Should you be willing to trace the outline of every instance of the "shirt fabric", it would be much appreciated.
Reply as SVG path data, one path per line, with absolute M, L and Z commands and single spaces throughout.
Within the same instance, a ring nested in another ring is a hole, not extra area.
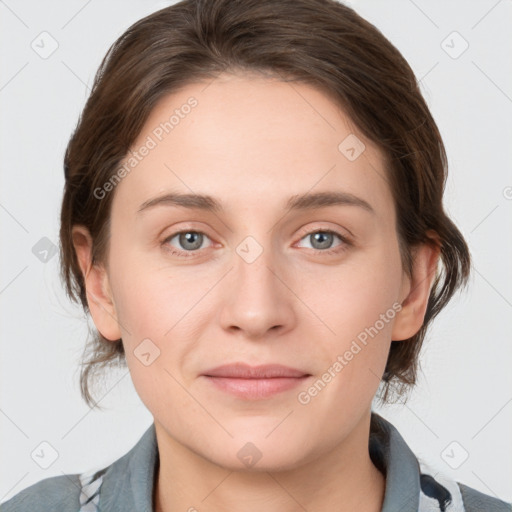
M 23 490 L 7 501 L 0 505 L 0 512 L 153 512 L 153 490 L 159 462 L 159 457 L 154 422 L 130 451 L 110 465 L 98 471 L 80 474 L 72 474 L 47 478 Z M 433 470 L 415 456 L 395 427 L 381 416 L 372 411 L 369 444 L 369 453 L 374 464 L 386 477 L 384 502 L 380 512 L 512 512 L 512 505 L 457 482 Z

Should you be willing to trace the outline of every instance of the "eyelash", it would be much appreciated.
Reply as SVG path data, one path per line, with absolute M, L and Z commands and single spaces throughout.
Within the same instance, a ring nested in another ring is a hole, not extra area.
M 299 241 L 308 236 L 318 233 L 325 233 L 335 235 L 341 240 L 342 244 L 334 248 L 322 250 L 320 249 L 312 249 L 316 254 L 329 255 L 338 254 L 347 249 L 347 247 L 352 245 L 351 241 L 344 235 L 336 231 L 328 229 L 318 229 L 305 233 L 299 240 Z M 165 247 L 168 252 L 172 255 L 183 257 L 194 257 L 202 249 L 198 249 L 191 251 L 180 251 L 174 248 L 170 249 L 167 245 L 168 242 L 178 235 L 185 233 L 194 233 L 201 234 L 209 238 L 207 234 L 201 231 L 190 229 L 177 231 L 164 239 L 161 245 Z

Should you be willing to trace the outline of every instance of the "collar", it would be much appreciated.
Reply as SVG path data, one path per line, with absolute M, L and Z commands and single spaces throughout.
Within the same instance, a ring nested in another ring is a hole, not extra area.
M 386 475 L 385 494 L 381 512 L 417 512 L 419 508 L 420 490 L 420 467 L 416 457 L 398 431 L 392 424 L 373 411 L 371 415 L 369 446 L 370 456 L 377 468 Z
M 381 512 L 417 512 L 419 507 L 420 485 L 420 467 L 417 459 L 396 428 L 379 414 L 372 412 L 371 417 L 369 445 L 370 456 L 373 462 L 386 477 L 385 496 Z M 99 506 L 100 510 L 122 510 L 126 512 L 153 512 L 152 500 L 155 472 L 159 457 L 154 423 L 153 422 L 134 447 L 126 454 L 109 466 L 103 477 L 101 488 Z

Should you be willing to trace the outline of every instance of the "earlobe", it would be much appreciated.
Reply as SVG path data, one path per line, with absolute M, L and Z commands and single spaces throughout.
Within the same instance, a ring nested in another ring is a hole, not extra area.
M 417 333 L 423 324 L 432 285 L 436 277 L 440 251 L 440 245 L 435 235 L 432 235 L 432 243 L 426 243 L 416 247 L 413 256 L 413 263 L 412 276 L 408 281 L 409 285 L 405 296 L 402 302 L 402 308 L 395 318 L 395 321 L 392 332 L 392 340 L 396 341 L 409 339 Z
M 114 302 L 107 273 L 103 265 L 92 264 L 92 238 L 87 228 L 83 226 L 74 226 L 72 232 L 73 243 L 77 257 L 84 279 L 89 309 L 95 325 L 99 332 L 107 339 L 113 341 L 117 340 L 121 338 L 121 331 L 120 331 Z

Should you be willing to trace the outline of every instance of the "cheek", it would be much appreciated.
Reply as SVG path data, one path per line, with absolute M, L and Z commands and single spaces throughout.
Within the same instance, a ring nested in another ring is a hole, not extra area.
M 168 331 L 186 312 L 187 304 L 189 309 L 192 302 L 197 296 L 199 286 L 183 278 L 183 272 L 178 268 L 173 269 L 169 265 L 165 266 L 159 258 L 150 258 L 135 250 L 118 250 L 122 244 L 112 245 L 111 260 L 116 262 L 111 268 L 111 280 L 116 310 L 123 334 L 123 340 L 132 344 L 138 342 L 141 336 L 158 339 L 163 339 Z
M 114 279 L 114 298 L 116 306 L 116 311 L 123 335 L 123 342 L 132 344 L 137 342 L 138 337 L 153 337 L 160 333 L 164 328 L 165 317 L 163 307 L 166 304 L 172 307 L 168 302 L 170 297 L 163 295 L 164 289 L 161 283 L 153 282 L 148 274 L 139 270 L 135 273 L 119 273 Z
M 296 279 L 300 295 L 329 327 L 334 338 L 341 340 L 351 339 L 366 328 L 372 325 L 393 306 L 399 297 L 402 276 L 401 264 L 398 249 L 384 246 L 376 246 L 373 250 L 358 254 L 338 266 L 323 270 L 321 277 L 315 274 L 301 275 L 301 279 Z M 384 331 L 390 331 L 389 323 Z M 395 309 L 391 311 L 394 319 Z
M 186 323 L 183 319 L 186 315 L 186 309 L 189 302 L 184 296 L 191 295 L 190 290 L 180 291 L 183 287 L 168 275 L 160 270 L 152 268 L 135 259 L 130 261 L 127 257 L 114 273 L 116 310 L 121 327 L 126 360 L 134 386 L 141 400 L 154 415 L 165 415 L 165 409 L 172 401 L 172 406 L 186 413 L 191 404 L 173 376 L 181 383 L 182 379 L 176 368 L 180 366 L 190 348 L 187 342 Z M 181 336 L 180 342 L 174 343 Z M 170 394 L 174 399 L 169 401 Z
M 170 378 L 165 370 L 175 373 L 182 366 L 187 363 L 187 357 L 195 348 L 198 336 L 197 332 L 211 321 L 210 313 L 215 310 L 216 304 L 211 304 L 211 297 L 208 293 L 213 288 L 218 277 L 211 274 L 207 277 L 181 269 L 155 263 L 135 255 L 125 254 L 119 265 L 112 269 L 111 277 L 118 320 L 120 324 L 127 362 L 130 367 L 135 384 L 140 379 L 140 384 L 144 387 L 147 379 L 154 380 L 157 374 L 164 380 Z M 144 364 L 146 359 L 154 360 L 149 367 L 153 372 L 146 371 Z
M 396 316 L 402 306 L 398 303 L 402 274 L 402 270 L 398 246 L 380 244 L 370 251 L 353 259 L 353 263 L 341 266 L 337 269 L 331 271 L 320 294 L 317 287 L 313 296 L 309 294 L 311 308 L 319 312 L 319 316 L 330 328 L 329 343 L 324 344 L 326 369 L 331 368 L 331 374 L 337 375 L 328 386 L 330 390 L 323 398 L 348 403 L 358 399 L 371 399 L 378 386 L 386 363 L 391 341 L 391 333 Z M 313 290 L 311 281 L 306 280 L 305 286 Z

